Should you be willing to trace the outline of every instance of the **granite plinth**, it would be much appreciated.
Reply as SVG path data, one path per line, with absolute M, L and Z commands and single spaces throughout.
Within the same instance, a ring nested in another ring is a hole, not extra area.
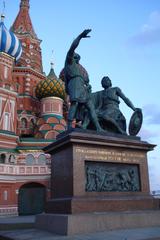
M 152 211 L 153 219 L 158 219 L 156 214 L 159 214 L 159 199 L 155 199 L 150 195 L 148 171 L 147 160 L 147 152 L 153 150 L 155 146 L 144 141 L 141 141 L 139 137 L 133 137 L 110 134 L 112 135 L 99 134 L 92 132 L 75 131 L 62 133 L 55 142 L 44 149 L 46 153 L 50 153 L 53 157 L 51 169 L 51 193 L 52 199 L 48 201 L 45 207 L 45 214 L 39 215 L 36 220 L 37 227 L 64 235 L 70 235 L 80 233 L 85 233 L 125 227 L 127 228 L 144 227 L 147 220 L 152 215 L 145 215 L 145 211 Z M 159 226 L 159 220 L 154 220 L 152 226 Z M 134 215 L 138 209 L 142 215 Z M 110 220 L 112 223 L 112 228 L 110 225 Z M 126 215 L 129 210 L 130 214 Z M 126 178 L 130 175 L 130 179 Z
M 150 195 L 147 160 L 147 152 L 153 149 L 155 145 L 142 141 L 141 141 L 139 137 L 134 137 L 118 135 L 110 135 L 98 134 L 94 132 L 85 132 L 77 130 L 60 135 L 56 142 L 46 147 L 45 151 L 53 155 L 51 182 L 51 189 L 52 199 L 46 204 L 45 213 L 74 213 L 100 211 L 119 211 L 130 210 L 153 209 L 158 209 L 159 205 L 158 201 L 152 198 Z M 86 162 L 117 164 L 132 166 L 137 166 L 139 171 L 139 190 L 135 191 L 90 191 L 86 191 L 86 175 L 85 168 Z
M 49 201 L 48 202 L 46 206 L 45 211 L 46 213 L 67 214 L 73 214 L 86 213 L 99 212 L 114 211 L 112 212 L 119 211 L 123 211 L 148 210 L 153 210 L 159 209 L 159 200 L 149 196 L 144 196 L 144 195 L 139 197 L 135 196 L 121 197 L 119 196 L 115 197 L 103 197 L 99 198 L 95 197 L 89 198 L 84 197 L 82 198 L 75 197 L 69 198 L 53 199 Z
M 160 226 L 160 211 L 136 211 L 132 212 L 128 211 L 129 212 L 105 212 L 101 213 L 81 214 L 71 214 L 67 215 L 63 214 L 42 214 L 36 216 L 36 227 L 39 229 L 50 231 L 50 232 L 62 235 L 69 235 L 82 234 L 96 232 L 111 230 L 122 229 L 150 227 L 156 227 Z

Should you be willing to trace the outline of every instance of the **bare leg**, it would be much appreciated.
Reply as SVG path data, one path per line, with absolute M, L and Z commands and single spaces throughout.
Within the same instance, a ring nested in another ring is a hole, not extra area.
M 89 112 L 90 117 L 95 126 L 97 131 L 104 131 L 101 127 L 98 121 L 98 120 L 95 110 L 94 106 L 91 101 L 90 99 L 86 104 L 85 104 Z
M 78 104 L 78 102 L 71 102 L 71 104 L 68 115 L 68 123 L 67 127 L 68 131 L 70 129 L 72 129 L 72 122 L 76 115 Z

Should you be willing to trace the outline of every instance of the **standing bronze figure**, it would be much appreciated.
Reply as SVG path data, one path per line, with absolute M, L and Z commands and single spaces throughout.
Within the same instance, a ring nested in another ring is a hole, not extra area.
M 89 77 L 87 72 L 82 65 L 81 66 L 79 62 L 80 60 L 80 55 L 76 53 L 75 54 L 75 50 L 78 46 L 82 38 L 89 38 L 88 33 L 91 32 L 91 29 L 86 29 L 75 39 L 71 45 L 66 57 L 64 71 L 66 88 L 66 92 L 67 92 L 70 98 L 70 103 L 71 103 L 68 116 L 68 129 L 72 129 L 72 121 L 76 118 L 78 110 L 82 108 L 84 108 L 88 110 L 90 120 L 91 120 L 96 128 L 97 131 L 103 131 L 99 124 L 93 103 L 92 104 L 91 98 L 89 81 Z

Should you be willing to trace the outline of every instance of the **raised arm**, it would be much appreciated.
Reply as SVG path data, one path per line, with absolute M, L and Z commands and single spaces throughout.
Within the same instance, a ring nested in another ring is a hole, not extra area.
M 91 36 L 88 36 L 88 33 L 91 32 L 91 29 L 87 29 L 85 30 L 75 39 L 71 45 L 71 46 L 67 54 L 66 58 L 66 62 L 68 63 L 72 63 L 72 61 L 74 54 L 75 49 L 78 47 L 79 43 L 82 38 L 87 38 Z
M 128 106 L 129 107 L 134 111 L 136 110 L 136 109 L 133 104 L 123 93 L 120 88 L 117 87 L 117 95 L 123 99 L 123 100 Z

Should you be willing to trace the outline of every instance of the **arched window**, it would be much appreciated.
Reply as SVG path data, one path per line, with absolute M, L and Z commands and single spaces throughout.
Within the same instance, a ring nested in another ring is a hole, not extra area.
M 21 128 L 27 128 L 27 122 L 26 118 L 22 118 L 21 121 Z
M 5 88 L 8 90 L 10 90 L 10 85 L 9 84 L 5 84 Z
M 46 163 L 46 156 L 44 154 L 40 154 L 42 155 L 39 155 L 38 160 L 38 164 L 41 165 L 45 165 Z
M 15 156 L 12 154 L 11 154 L 8 159 L 9 163 L 13 164 L 14 162 L 15 164 Z
M 36 97 L 36 92 L 35 94 L 36 87 L 33 87 L 33 92 L 32 93 L 33 97 Z
M 35 122 L 33 118 L 32 118 L 30 122 L 30 128 L 33 129 L 35 125 Z
M 19 85 L 20 86 L 17 82 L 16 85 L 16 91 L 20 90 L 19 89 Z
M 34 156 L 32 154 L 28 154 L 26 157 L 26 165 L 34 165 L 36 162 Z
M 0 163 L 5 163 L 6 157 L 7 156 L 3 153 L 1 154 L 0 155 Z
M 10 129 L 10 114 L 9 113 L 5 113 L 4 116 L 4 130 L 5 130 L 9 131 Z
M 4 78 L 7 79 L 8 75 L 8 67 L 6 65 L 4 68 Z
M 8 199 L 8 191 L 6 190 L 4 190 L 3 194 L 3 198 L 6 202 Z

